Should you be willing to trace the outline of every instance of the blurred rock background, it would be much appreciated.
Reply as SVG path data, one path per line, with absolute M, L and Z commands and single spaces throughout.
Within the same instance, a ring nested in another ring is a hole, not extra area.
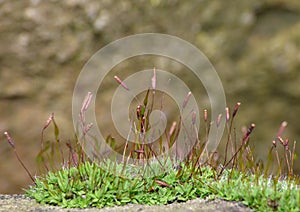
M 7 129 L 15 140 L 17 149 L 33 174 L 36 170 L 35 157 L 40 147 L 41 129 L 52 111 L 61 129 L 61 140 L 74 139 L 71 111 L 71 103 L 73 90 L 77 77 L 83 66 L 92 55 L 103 46 L 117 39 L 137 33 L 156 32 L 174 35 L 186 40 L 195 45 L 205 53 L 216 69 L 223 83 L 229 106 L 233 107 L 237 101 L 241 101 L 242 105 L 236 126 L 248 125 L 253 122 L 257 125 L 251 141 L 257 152 L 262 158 L 266 157 L 267 152 L 281 122 L 285 119 L 289 124 L 284 136 L 299 142 L 300 132 L 300 71 L 300 0 L 277 0 L 229 1 L 207 0 L 197 1 L 161 0 L 119 1 L 101 0 L 67 0 L 63 1 L 55 0 L 48 1 L 36 0 L 0 0 L 0 131 L 1 135 L 0 162 L 0 193 L 17 193 L 22 192 L 21 188 L 28 186 L 30 180 L 26 175 L 25 171 L 21 168 L 4 138 L 3 133 Z M 300 154 L 300 143 L 296 150 Z

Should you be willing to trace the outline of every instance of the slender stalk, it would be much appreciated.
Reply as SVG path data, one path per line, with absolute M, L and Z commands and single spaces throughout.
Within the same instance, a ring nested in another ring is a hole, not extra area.
M 25 170 L 30 178 L 35 185 L 35 180 L 25 165 L 22 161 L 15 147 L 14 141 L 13 140 L 8 133 L 9 132 L 4 132 L 4 136 L 5 135 L 8 142 L 12 148 L 16 157 L 17 157 L 17 159 L 21 165 Z

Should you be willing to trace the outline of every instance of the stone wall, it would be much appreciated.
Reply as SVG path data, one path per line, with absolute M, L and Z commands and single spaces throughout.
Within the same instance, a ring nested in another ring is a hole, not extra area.
M 287 134 L 291 140 L 299 138 L 300 132 L 299 118 L 300 88 L 300 4 L 298 0 L 280 1 L 282 0 L 226 1 L 209 0 L 199 1 L 182 1 L 172 0 L 168 1 L 152 0 L 135 1 L 59 0 L 46 1 L 38 0 L 1 0 L 0 5 L 0 133 L 7 129 L 14 138 L 18 149 L 24 161 L 34 174 L 36 169 L 34 159 L 40 147 L 40 130 L 52 111 L 61 129 L 62 140 L 72 139 L 74 135 L 71 113 L 71 98 L 76 79 L 86 61 L 99 49 L 110 42 L 128 35 L 145 32 L 155 32 L 171 34 L 183 38 L 200 48 L 212 62 L 219 74 L 224 85 L 228 103 L 232 107 L 238 100 L 243 103 L 238 123 L 248 125 L 252 122 L 256 123 L 257 127 L 253 140 L 256 149 L 261 155 L 265 154 L 282 120 L 290 122 Z M 17 162 L 10 148 L 1 135 L 0 162 L 0 193 L 22 192 L 20 188 L 26 186 L 30 181 Z

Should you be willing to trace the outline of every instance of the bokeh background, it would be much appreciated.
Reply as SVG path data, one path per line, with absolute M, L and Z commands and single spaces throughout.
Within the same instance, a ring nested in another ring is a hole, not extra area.
M 244 125 L 248 125 L 253 122 L 257 126 L 251 140 L 259 157 L 265 157 L 278 128 L 284 119 L 289 123 L 284 135 L 292 141 L 299 140 L 300 132 L 300 0 L 263 0 L 241 1 L 229 0 L 225 1 L 215 0 L 192 1 L 188 0 L 142 0 L 136 1 L 126 0 L 120 1 L 100 0 L 53 0 L 49 1 L 35 0 L 0 0 L 0 154 L 0 193 L 19 193 L 30 184 L 30 180 L 15 158 L 3 135 L 3 131 L 9 131 L 24 162 L 32 173 L 36 174 L 36 164 L 35 159 L 40 147 L 41 128 L 53 111 L 60 130 L 62 142 L 74 138 L 71 111 L 71 100 L 76 79 L 87 60 L 100 48 L 117 39 L 137 33 L 152 32 L 164 33 L 177 36 L 193 44 L 205 53 L 216 69 L 223 83 L 227 98 L 228 106 L 233 107 L 238 100 L 242 103 L 236 125 L 238 130 Z M 180 70 L 180 66 L 164 67 L 162 61 L 154 60 L 153 64 L 148 61 L 148 67 L 176 69 Z M 100 89 L 110 95 L 114 86 L 107 85 Z M 300 154 L 300 143 L 296 151 Z M 102 104 L 106 102 L 104 97 Z M 300 169 L 299 164 L 296 170 Z

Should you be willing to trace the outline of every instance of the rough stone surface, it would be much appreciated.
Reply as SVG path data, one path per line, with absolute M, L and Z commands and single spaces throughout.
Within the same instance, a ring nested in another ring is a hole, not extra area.
M 40 129 L 53 111 L 60 127 L 61 141 L 73 139 L 74 131 L 71 114 L 71 104 L 72 94 L 76 79 L 84 64 L 94 53 L 107 44 L 117 39 L 137 33 L 152 32 L 171 34 L 186 40 L 197 46 L 212 62 L 219 74 L 225 89 L 228 106 L 233 107 L 238 100 L 243 103 L 236 124 L 238 137 L 241 125 L 249 125 L 252 121 L 257 126 L 250 141 L 263 160 L 282 120 L 286 120 L 289 124 L 286 134 L 291 140 L 299 138 L 300 134 L 299 116 L 300 112 L 300 74 L 300 0 L 263 0 L 241 1 L 232 0 L 224 1 L 215 0 L 187 1 L 170 0 L 166 1 L 154 0 L 133 1 L 129 0 L 117 1 L 53 0 L 49 1 L 35 0 L 0 0 L 0 135 L 0 193 L 17 193 L 31 181 L 21 169 L 8 144 L 4 143 L 3 131 L 8 130 L 15 140 L 18 151 L 31 172 L 36 173 L 35 157 L 39 151 Z M 107 118 L 110 111 L 109 99 L 117 85 L 111 75 L 105 80 L 106 83 L 101 90 L 104 94 L 97 104 L 98 124 L 111 131 L 113 123 Z M 152 61 L 135 61 L 126 63 L 118 69 L 121 75 L 127 71 L 155 67 L 178 73 L 185 73 L 180 66 L 153 59 Z M 183 74 L 182 78 L 191 84 L 191 89 L 201 102 L 201 107 L 210 107 L 205 91 L 201 89 L 198 81 L 192 82 L 194 77 Z M 295 163 L 296 169 L 300 170 L 299 163 Z M 300 144 L 296 152 L 300 155 Z
M 159 206 L 150 206 L 129 204 L 124 206 L 110 207 L 99 209 L 95 208 L 81 209 L 65 209 L 58 207 L 38 204 L 32 199 L 24 197 L 24 195 L 0 195 L 0 211 L 6 212 L 7 211 L 20 211 L 45 212 L 49 211 L 64 212 L 78 212 L 82 211 L 91 212 L 103 212 L 107 211 L 114 212 L 124 211 L 131 212 L 155 212 L 159 211 L 164 212 L 194 212 L 198 211 L 205 212 L 215 212 L 213 211 L 225 212 L 229 211 L 234 212 L 248 212 L 253 211 L 240 203 L 221 200 L 216 200 L 212 201 L 199 199 L 191 200 L 185 203 L 175 203 L 167 205 Z

